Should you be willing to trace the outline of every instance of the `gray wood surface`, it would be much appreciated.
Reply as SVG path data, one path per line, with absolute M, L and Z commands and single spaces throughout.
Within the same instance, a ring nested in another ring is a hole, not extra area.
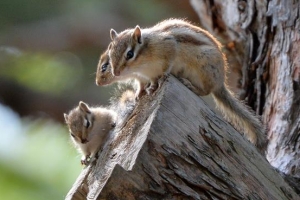
M 271 165 L 291 177 L 300 179 L 300 88 L 300 53 L 299 49 L 300 43 L 300 1 L 277 0 L 273 1 L 249 0 L 230 1 L 218 0 L 189 0 L 199 18 L 201 26 L 217 37 L 224 46 L 223 50 L 227 57 L 229 66 L 227 76 L 228 83 L 239 98 L 244 100 L 261 115 L 266 128 L 268 137 L 267 158 Z M 300 195 L 300 186 L 298 183 L 297 191 Z
M 109 139 L 101 152 L 97 161 L 83 170 L 65 199 L 275 199 L 300 199 L 298 197 L 253 145 L 249 142 L 221 117 L 210 109 L 203 100 L 190 91 L 171 75 L 166 81 L 155 96 L 143 96 L 125 125 L 114 132 Z

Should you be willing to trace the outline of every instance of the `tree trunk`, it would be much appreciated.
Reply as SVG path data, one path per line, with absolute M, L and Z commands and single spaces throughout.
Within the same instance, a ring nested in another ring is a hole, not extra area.
M 85 168 L 68 194 L 66 199 L 186 199 L 270 199 L 274 200 L 295 199 L 300 199 L 290 187 L 286 184 L 282 178 L 269 164 L 257 149 L 217 114 L 207 107 L 204 101 L 181 84 L 178 80 L 171 76 L 165 82 L 155 96 L 143 96 L 128 120 L 124 127 L 116 127 L 116 130 L 108 140 L 96 162 Z
M 249 0 L 229 1 L 217 0 L 189 0 L 198 14 L 203 27 L 207 29 L 223 42 L 228 59 L 229 65 L 231 69 L 241 80 L 238 85 L 240 98 L 245 99 L 250 106 L 255 110 L 257 114 L 261 114 L 264 122 L 266 126 L 269 142 L 267 150 L 267 158 L 270 163 L 284 173 L 300 178 L 300 105 L 300 85 L 299 81 L 300 73 L 300 25 L 299 14 L 300 2 L 293 0 L 275 0 L 269 1 Z

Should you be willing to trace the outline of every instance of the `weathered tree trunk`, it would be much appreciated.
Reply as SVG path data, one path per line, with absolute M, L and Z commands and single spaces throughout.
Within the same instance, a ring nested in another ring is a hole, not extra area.
M 300 73 L 300 21 L 299 16 L 300 2 L 293 0 L 274 0 L 270 1 L 254 0 L 189 0 L 198 14 L 203 27 L 210 31 L 223 42 L 231 69 L 231 71 L 237 72 L 241 80 L 238 86 L 240 89 L 240 98 L 247 100 L 248 104 L 256 110 L 257 114 L 261 114 L 263 120 L 266 125 L 268 134 L 269 142 L 267 150 L 267 158 L 270 163 L 284 173 L 300 178 L 300 85 L 299 81 Z
M 270 199 L 274 200 L 295 199 L 300 199 L 251 143 L 250 143 L 217 114 L 207 107 L 204 101 L 181 84 L 178 80 L 171 76 L 166 81 L 155 96 L 145 96 L 141 98 L 131 116 L 123 127 L 118 127 L 107 142 L 95 163 L 85 168 L 68 194 L 66 199 L 192 199 Z

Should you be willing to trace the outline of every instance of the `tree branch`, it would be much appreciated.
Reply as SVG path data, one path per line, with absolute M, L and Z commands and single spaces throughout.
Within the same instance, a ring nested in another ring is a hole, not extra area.
M 136 108 L 124 127 L 115 131 L 105 145 L 97 161 L 83 170 L 65 199 L 206 199 L 295 199 L 299 198 L 283 179 L 269 164 L 256 148 L 218 115 L 206 106 L 205 102 L 181 84 L 178 80 L 171 76 L 166 81 L 155 96 L 145 96 L 140 99 Z

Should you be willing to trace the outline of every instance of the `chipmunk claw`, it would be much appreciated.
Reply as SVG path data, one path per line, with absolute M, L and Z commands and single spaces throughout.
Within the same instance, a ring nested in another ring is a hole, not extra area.
M 81 165 L 85 165 L 86 166 L 90 163 L 90 159 L 89 155 L 87 156 L 83 156 L 81 159 Z
M 165 74 L 161 76 L 154 81 L 147 85 L 145 89 L 145 90 L 148 95 L 152 95 L 152 96 L 156 95 L 156 93 L 161 86 L 162 86 L 164 82 L 170 75 L 169 73 L 165 73 Z
M 152 96 L 156 95 L 157 92 L 161 87 L 165 81 L 170 75 L 171 74 L 165 74 L 159 78 L 158 79 L 155 85 L 154 83 L 151 88 L 150 86 L 150 88 Z
M 147 89 L 146 87 L 146 93 L 149 95 L 154 95 L 155 91 L 158 89 L 158 85 L 156 82 L 155 84 L 151 84 Z
M 86 160 L 81 160 L 81 165 L 86 165 L 84 166 L 88 165 L 89 162 Z

